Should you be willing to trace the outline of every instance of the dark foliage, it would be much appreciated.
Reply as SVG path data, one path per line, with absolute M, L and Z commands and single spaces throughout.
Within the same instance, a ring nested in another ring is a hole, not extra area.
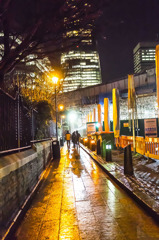
M 76 0 L 75 6 L 71 7 L 70 3 L 71 0 L 66 1 L 64 0 L 24 0 L 26 1 L 18 0 L 0 0 L 0 32 L 1 34 L 0 38 L 1 42 L 4 46 L 3 52 L 1 52 L 0 69 L 0 82 L 4 82 L 3 81 L 4 74 L 9 72 L 22 60 L 31 53 L 37 54 L 41 58 L 47 55 L 61 50 L 62 43 L 62 37 L 64 30 L 64 18 L 67 17 L 67 20 L 71 22 L 76 19 L 80 19 L 80 25 L 83 26 L 87 24 L 91 21 L 96 19 L 99 14 L 99 9 L 100 9 L 102 0 L 86 0 L 82 1 L 80 0 Z
M 38 102 L 35 107 L 37 112 L 35 116 L 36 118 L 36 122 L 37 126 L 36 127 L 36 134 L 35 138 L 38 139 L 43 139 L 49 137 L 49 120 L 52 120 L 51 113 L 51 107 L 48 103 L 47 101 L 40 101 L 42 102 Z

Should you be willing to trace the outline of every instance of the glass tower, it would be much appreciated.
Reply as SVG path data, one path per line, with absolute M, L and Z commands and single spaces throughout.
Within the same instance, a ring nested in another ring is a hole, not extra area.
M 74 16 L 70 17 L 65 17 L 64 22 L 65 31 L 63 35 L 63 45 L 66 51 L 62 53 L 61 58 L 61 64 L 64 76 L 63 87 L 63 92 L 72 91 L 81 88 L 83 88 L 101 83 L 101 73 L 99 57 L 95 44 L 92 37 L 93 25 L 93 20 L 89 21 L 89 23 L 82 24 L 82 19 L 79 12 L 77 11 Z M 87 0 L 83 0 L 83 14 L 90 6 L 87 1 Z M 75 1 L 69 0 L 67 3 L 68 7 L 75 8 L 76 6 Z

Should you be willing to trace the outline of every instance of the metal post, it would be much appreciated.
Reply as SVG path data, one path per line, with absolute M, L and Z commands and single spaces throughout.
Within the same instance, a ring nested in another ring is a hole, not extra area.
M 17 87 L 18 87 L 17 91 L 18 89 L 17 94 L 17 109 L 18 107 L 17 112 L 17 136 L 18 144 L 18 148 L 20 148 L 20 80 L 18 74 L 17 77 Z
M 63 119 L 61 115 L 61 132 L 62 138 L 64 136 L 63 123 Z
M 97 141 L 97 155 L 100 155 L 101 153 L 100 140 L 99 138 Z
M 32 107 L 31 111 L 31 115 L 32 127 L 32 140 L 34 140 L 34 111 Z
M 18 100 L 17 98 L 18 102 L 18 108 L 17 115 L 18 115 L 17 118 L 18 116 L 17 123 L 17 128 L 18 142 L 18 148 L 20 148 L 20 99 L 19 86 L 18 87 Z
M 55 107 L 56 121 L 56 138 L 58 141 L 58 134 L 57 121 L 57 101 L 56 96 L 57 98 L 56 93 L 56 85 L 55 87 Z
M 136 153 L 136 149 L 135 136 L 135 131 L 134 118 L 134 107 L 132 110 L 132 126 L 133 130 L 132 128 L 133 132 L 133 149 L 134 153 Z
M 32 86 L 31 91 L 31 126 L 32 124 L 31 129 L 31 137 L 33 141 L 34 139 L 34 122 L 33 109 L 33 102 L 32 104 L 33 98 L 33 89 L 34 91 L 33 85 L 33 81 L 32 79 L 32 83 L 31 88 Z
M 133 170 L 132 154 L 131 149 L 131 145 L 127 145 L 124 149 L 124 174 L 132 176 L 134 171 Z

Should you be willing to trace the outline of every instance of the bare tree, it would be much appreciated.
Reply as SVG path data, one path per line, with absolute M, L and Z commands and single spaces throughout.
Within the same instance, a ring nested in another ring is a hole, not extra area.
M 48 54 L 56 52 L 61 50 L 61 46 L 62 36 L 64 32 L 64 19 L 67 15 L 67 20 L 73 21 L 77 18 L 80 22 L 81 26 L 90 22 L 91 21 L 96 19 L 99 14 L 102 0 L 76 0 L 76 5 L 72 8 L 69 4 L 72 0 L 25 0 L 26 1 L 18 0 L 0 0 L 0 41 L 1 45 L 0 56 L 0 84 L 2 85 L 4 82 L 4 75 L 9 72 L 13 70 L 15 66 L 27 56 L 32 53 L 37 54 L 38 57 L 42 58 Z

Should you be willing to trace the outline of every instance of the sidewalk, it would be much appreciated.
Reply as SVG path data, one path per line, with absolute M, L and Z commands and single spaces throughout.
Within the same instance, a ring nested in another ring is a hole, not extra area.
M 81 147 L 97 162 L 108 175 L 126 191 L 127 191 L 129 195 L 140 204 L 151 215 L 157 220 L 159 220 L 159 160 L 149 159 L 149 160 L 143 156 L 139 154 L 133 154 L 134 176 L 129 177 L 124 175 L 124 152 L 121 150 L 112 150 L 112 162 L 106 162 L 101 156 L 97 156 L 95 152 L 93 152 L 83 145 L 81 143 Z
M 71 148 L 69 153 L 64 146 L 61 150 L 61 160 L 54 160 L 49 167 L 47 175 L 25 216 L 11 240 L 159 240 L 159 225 L 137 204 L 120 188 L 110 178 L 92 159 L 82 148 L 76 149 Z

